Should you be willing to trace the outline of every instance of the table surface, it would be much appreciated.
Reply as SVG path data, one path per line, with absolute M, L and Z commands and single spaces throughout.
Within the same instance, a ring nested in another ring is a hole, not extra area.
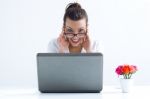
M 35 88 L 30 89 L 24 88 L 20 89 L 14 88 L 1 88 L 0 91 L 0 99 L 134 99 L 148 97 L 150 98 L 150 85 L 148 86 L 134 86 L 132 91 L 128 93 L 122 93 L 121 89 L 119 87 L 115 86 L 104 86 L 102 92 L 100 93 L 40 93 L 36 88 L 34 89 Z

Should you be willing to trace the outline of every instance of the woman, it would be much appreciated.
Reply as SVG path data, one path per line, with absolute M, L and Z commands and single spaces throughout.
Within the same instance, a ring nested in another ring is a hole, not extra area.
M 95 42 L 92 42 L 89 36 L 88 29 L 88 17 L 86 12 L 81 6 L 79 3 L 71 3 L 67 5 L 64 16 L 63 21 L 64 22 L 63 24 L 62 31 L 57 39 L 52 40 L 49 44 L 48 47 L 48 52 L 57 53 L 85 53 L 96 52 L 100 52 L 100 49 L 98 43 L 94 41 Z

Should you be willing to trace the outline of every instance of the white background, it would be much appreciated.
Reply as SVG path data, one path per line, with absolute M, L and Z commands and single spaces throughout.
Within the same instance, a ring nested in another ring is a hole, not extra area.
M 47 46 L 49 41 L 53 38 L 57 37 L 60 32 L 62 27 L 63 17 L 66 5 L 73 0 L 0 0 L 0 87 L 4 86 L 17 87 L 37 87 L 37 78 L 36 57 L 36 53 L 41 52 L 46 52 Z M 88 14 L 89 18 L 89 26 L 90 34 L 94 39 L 98 39 L 102 45 L 104 49 L 104 85 L 115 85 L 119 84 L 117 74 L 115 74 L 115 69 L 118 65 L 125 64 L 130 64 L 137 65 L 139 70 L 133 77 L 136 85 L 150 85 L 150 28 L 150 0 L 78 0 L 81 4 L 86 10 Z

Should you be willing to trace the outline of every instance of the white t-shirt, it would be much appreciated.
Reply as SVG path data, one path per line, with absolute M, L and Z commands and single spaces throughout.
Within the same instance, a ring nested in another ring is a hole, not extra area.
M 51 53 L 59 53 L 59 46 L 57 40 L 58 39 L 54 39 L 50 41 L 48 45 L 48 52 Z M 103 49 L 102 45 L 101 48 L 98 42 L 99 41 L 92 41 L 91 44 L 91 50 L 94 54 L 94 52 L 99 52 L 103 53 Z M 83 48 L 82 47 L 81 53 L 86 53 L 86 50 Z M 70 53 L 68 48 L 67 51 L 66 49 L 64 53 Z

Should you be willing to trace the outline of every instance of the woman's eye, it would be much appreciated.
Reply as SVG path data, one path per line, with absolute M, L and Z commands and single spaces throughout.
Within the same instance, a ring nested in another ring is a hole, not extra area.
M 82 28 L 81 30 L 80 28 L 79 33 L 84 33 L 85 32 Z
M 67 32 L 74 32 L 70 29 L 68 29 Z

